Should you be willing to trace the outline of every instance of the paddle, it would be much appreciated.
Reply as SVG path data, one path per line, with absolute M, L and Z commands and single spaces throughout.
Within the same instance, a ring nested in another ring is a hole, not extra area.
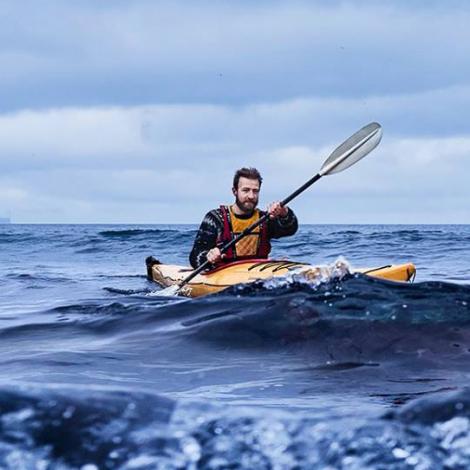
M 290 195 L 280 202 L 282 206 L 286 205 L 296 197 L 306 190 L 323 176 L 340 172 L 351 166 L 364 157 L 376 147 L 381 140 L 382 132 L 381 126 L 377 123 L 373 122 L 364 127 L 350 137 L 332 152 L 331 154 L 323 164 L 319 172 Z M 221 253 L 224 253 L 269 218 L 269 214 L 267 213 L 248 227 L 237 236 L 220 248 Z M 171 294 L 177 294 L 179 290 L 189 282 L 196 276 L 207 268 L 211 263 L 207 260 L 203 263 L 176 286 L 171 286 Z

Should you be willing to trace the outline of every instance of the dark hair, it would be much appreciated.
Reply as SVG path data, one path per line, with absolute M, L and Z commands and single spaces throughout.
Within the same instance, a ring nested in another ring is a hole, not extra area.
M 235 173 L 233 180 L 233 187 L 238 190 L 238 186 L 240 177 L 242 177 L 250 179 L 254 179 L 258 180 L 260 185 L 261 185 L 262 181 L 262 178 L 258 170 L 255 168 L 250 167 L 250 168 L 243 167 L 243 168 L 237 170 Z

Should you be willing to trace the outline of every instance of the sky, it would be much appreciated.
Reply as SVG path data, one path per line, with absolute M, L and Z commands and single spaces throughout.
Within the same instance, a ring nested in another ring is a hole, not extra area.
M 232 202 L 231 186 L 234 171 L 241 166 L 256 166 L 264 176 L 260 207 L 287 196 L 317 172 L 328 155 L 349 136 L 372 120 L 383 126 L 383 140 L 371 154 L 342 173 L 324 177 L 290 204 L 302 223 L 470 223 L 470 1 L 399 0 L 384 2 L 376 0 L 317 1 L 243 0 L 234 1 L 82 0 L 0 0 L 0 215 L 18 223 L 198 223 L 209 209 Z

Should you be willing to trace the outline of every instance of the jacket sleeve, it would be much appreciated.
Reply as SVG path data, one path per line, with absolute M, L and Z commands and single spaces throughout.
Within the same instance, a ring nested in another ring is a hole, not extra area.
M 296 233 L 298 229 L 298 221 L 296 216 L 292 210 L 288 207 L 288 213 L 285 218 L 268 219 L 268 229 L 269 237 L 275 239 L 287 236 L 290 236 Z
M 209 250 L 217 246 L 217 240 L 220 231 L 219 222 L 213 210 L 212 212 L 207 213 L 202 222 L 197 233 L 189 259 L 191 266 L 195 269 L 205 262 L 207 258 L 206 257 Z

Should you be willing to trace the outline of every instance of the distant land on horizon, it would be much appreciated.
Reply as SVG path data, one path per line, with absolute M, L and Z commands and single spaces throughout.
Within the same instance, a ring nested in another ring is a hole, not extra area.
M 0 224 L 7 224 L 11 223 L 11 222 L 10 218 L 0 217 Z

